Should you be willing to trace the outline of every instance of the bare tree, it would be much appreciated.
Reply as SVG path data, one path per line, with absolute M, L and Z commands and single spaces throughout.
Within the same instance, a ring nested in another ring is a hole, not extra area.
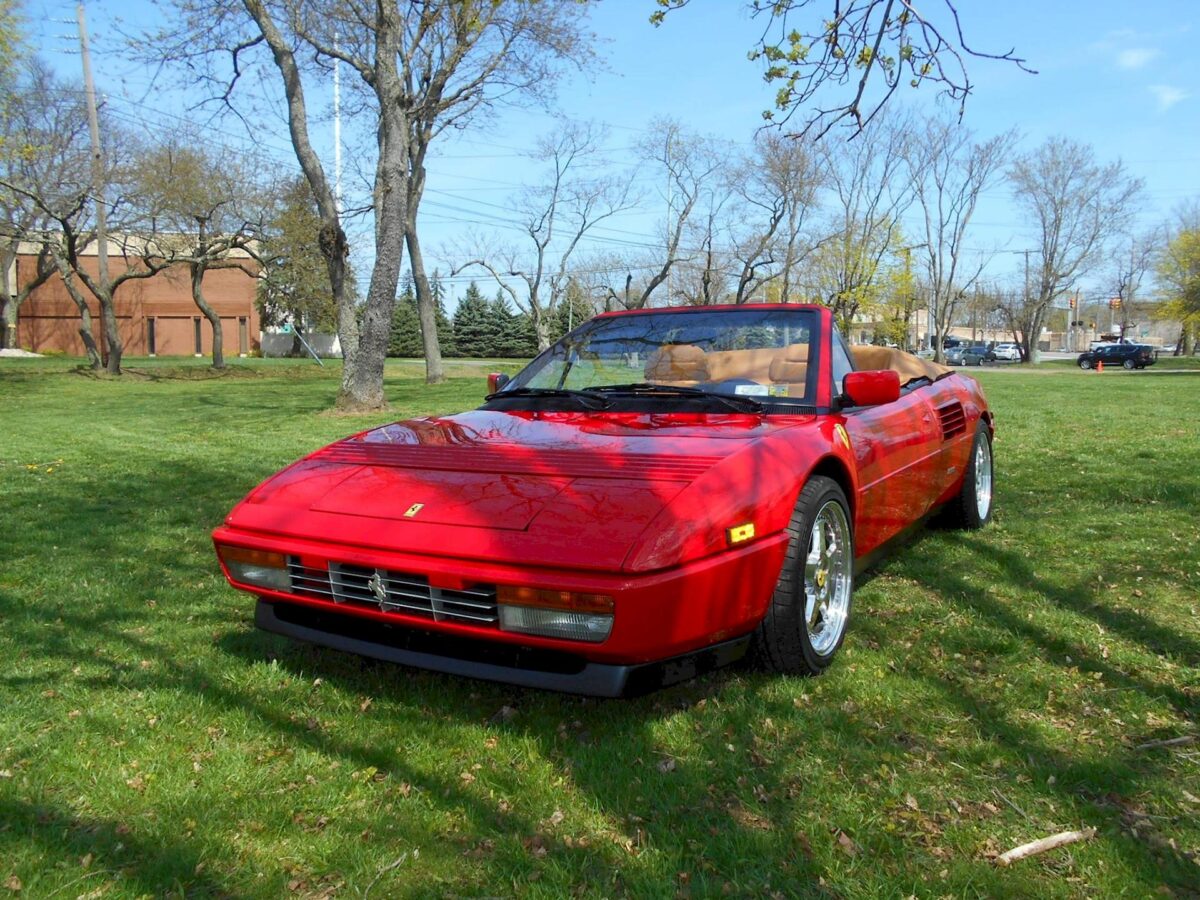
M 115 270 L 88 264 L 92 252 L 98 252 L 93 184 L 97 173 L 91 167 L 91 149 L 82 150 L 82 137 L 64 122 L 62 135 L 70 134 L 69 140 L 47 151 L 53 164 L 48 169 L 0 178 L 0 188 L 27 206 L 30 213 L 38 218 L 42 228 L 33 238 L 42 249 L 44 262 L 52 260 L 81 316 L 80 335 L 94 369 L 106 368 L 110 374 L 119 374 L 124 349 L 114 305 L 115 291 L 128 280 L 150 277 L 170 264 L 152 242 L 128 230 L 137 227 L 142 210 L 128 180 L 128 163 L 135 149 L 132 137 L 107 122 L 108 146 L 98 173 L 106 185 L 105 213 L 112 228 L 108 236 L 108 254 L 121 259 Z M 96 344 L 88 295 L 99 305 L 103 341 Z M 45 264 L 39 268 L 38 278 L 47 277 Z
M 51 220 L 45 208 L 61 210 L 76 206 L 87 193 L 90 176 L 90 152 L 87 146 L 86 119 L 80 94 L 55 77 L 42 62 L 33 57 L 22 64 L 4 101 L 4 109 L 0 119 L 0 347 L 15 346 L 19 311 L 26 299 L 55 272 L 46 229 Z M 36 251 L 38 260 L 32 277 L 17 284 L 9 283 L 20 251 Z
M 958 313 L 961 302 L 976 282 L 987 260 L 986 255 L 978 254 L 973 264 L 967 264 L 965 239 L 981 193 L 1007 163 L 1015 140 L 1015 133 L 1010 131 L 981 142 L 975 142 L 973 133 L 954 120 L 943 117 L 927 119 L 919 139 L 910 144 L 908 171 L 922 218 L 924 244 L 919 247 L 932 314 L 932 330 L 936 362 L 944 362 L 943 342 Z
M 605 133 L 593 126 L 574 124 L 540 141 L 536 157 L 548 165 L 549 172 L 546 184 L 525 191 L 515 204 L 521 215 L 521 227 L 529 242 L 524 249 L 510 248 L 480 255 L 456 268 L 456 272 L 475 265 L 488 271 L 517 308 L 529 315 L 540 350 L 549 346 L 551 319 L 572 278 L 568 267 L 581 242 L 598 224 L 629 207 L 629 179 L 615 176 L 587 177 L 587 164 L 599 149 Z M 523 290 L 514 288 L 513 279 L 521 283 Z
M 803 239 L 816 203 L 816 196 L 825 179 L 823 164 L 811 143 L 802 138 L 786 137 L 776 132 L 760 132 L 756 139 L 754 152 L 747 157 L 733 174 L 731 186 L 737 201 L 730 232 L 737 264 L 735 303 L 745 303 L 767 282 L 779 280 L 781 300 L 786 302 L 790 295 L 797 267 L 813 248 L 813 241 Z
M 728 152 L 724 152 L 710 140 L 686 131 L 678 121 L 659 119 L 651 123 L 637 150 L 640 161 L 651 167 L 651 176 L 665 186 L 659 195 L 667 208 L 667 217 L 659 224 L 659 232 L 665 236 L 663 250 L 651 249 L 628 256 L 622 261 L 613 261 L 599 284 L 607 306 L 613 304 L 632 309 L 648 306 L 655 291 L 668 282 L 673 269 L 682 262 L 690 261 L 702 254 L 700 248 L 688 245 L 687 236 L 696 234 L 695 219 L 698 209 L 720 207 L 714 193 L 725 189 L 726 181 L 723 177 Z
M 212 328 L 212 364 L 215 369 L 224 369 L 223 330 L 219 313 L 208 303 L 204 291 L 204 276 L 212 269 L 239 269 L 250 277 L 256 277 L 260 268 L 253 258 L 265 234 L 269 203 L 251 170 L 233 154 L 206 150 L 194 135 L 176 136 L 143 152 L 134 164 L 131 179 L 145 208 L 143 235 L 153 237 L 155 247 L 165 260 L 188 268 L 192 299 Z
M 1157 250 L 1157 235 L 1149 233 L 1138 235 L 1125 235 L 1118 243 L 1110 259 L 1107 282 L 1113 299 L 1120 301 L 1120 324 L 1122 338 L 1126 338 L 1131 322 L 1131 316 L 1136 314 L 1138 295 L 1145 276 L 1154 266 Z
M 1092 147 L 1064 138 L 1053 138 L 1017 160 L 1007 172 L 1017 204 L 1029 215 L 1035 229 L 1034 263 L 1028 277 L 1022 303 L 1010 312 L 1010 324 L 1025 359 L 1037 363 L 1039 356 L 1038 339 L 1051 306 L 1097 257 L 1111 237 L 1127 230 L 1141 194 L 1142 181 L 1128 175 L 1120 161 L 1104 165 L 1097 163 Z
M 934 85 L 962 111 L 973 86 L 966 67 L 966 57 L 1006 61 L 1032 73 L 1013 50 L 991 53 L 969 46 L 963 33 L 955 0 L 944 0 L 920 8 L 911 0 L 835 0 L 829 4 L 808 0 L 745 0 L 751 16 L 766 19 L 762 36 L 749 58 L 765 63 L 764 79 L 777 85 L 776 110 L 763 112 L 766 120 L 787 123 L 798 110 L 804 109 L 808 117 L 802 130 L 823 134 L 840 122 L 847 122 L 857 133 L 873 120 L 901 86 Z M 651 15 L 653 24 L 661 24 L 669 11 L 685 6 L 690 0 L 655 0 L 660 9 Z M 824 87 L 848 88 L 829 106 L 816 102 Z
M 845 328 L 859 311 L 874 306 L 885 257 L 897 246 L 900 233 L 896 223 L 915 199 L 910 178 L 905 177 L 912 129 L 908 121 L 890 113 L 875 120 L 854 141 L 838 143 L 822 142 L 821 146 L 833 210 L 828 235 L 808 268 L 815 291 L 829 306 Z
M 416 268 L 423 269 L 415 218 L 424 187 L 425 151 L 446 126 L 463 127 L 468 116 L 511 94 L 541 93 L 552 83 L 558 62 L 587 55 L 589 45 L 579 39 L 584 21 L 577 3 L 559 0 L 531 4 L 520 0 L 379 0 L 217 0 L 217 8 L 202 0 L 174 0 L 181 22 L 162 33 L 161 58 L 199 66 L 216 87 L 216 99 L 228 103 L 247 64 L 243 57 L 259 45 L 269 50 L 286 98 L 292 145 L 315 196 L 322 221 L 320 239 L 338 308 L 338 328 L 346 363 L 337 405 L 344 409 L 377 409 L 385 405 L 382 382 L 389 331 L 406 242 Z M 375 261 L 361 317 L 345 282 L 348 248 L 331 184 L 310 140 L 305 79 L 319 77 L 337 61 L 355 73 L 358 100 L 377 137 L 372 186 Z M 419 283 L 430 380 L 442 378 L 430 291 Z

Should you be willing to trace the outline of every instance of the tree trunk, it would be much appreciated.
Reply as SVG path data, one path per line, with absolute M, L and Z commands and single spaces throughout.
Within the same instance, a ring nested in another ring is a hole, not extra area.
M 107 372 L 112 375 L 119 375 L 121 371 L 121 365 L 123 353 L 123 345 L 118 328 L 118 322 L 115 313 L 113 291 L 104 285 L 98 297 L 101 309 L 101 318 L 106 347 L 107 355 L 105 366 Z
M 362 327 L 352 365 L 349 356 L 336 406 L 343 411 L 372 411 L 387 408 L 383 387 L 384 368 L 403 256 L 407 216 L 407 197 L 406 180 L 408 176 L 407 119 L 405 111 L 390 101 L 400 91 L 396 86 L 397 72 L 384 70 L 375 88 L 381 98 L 380 150 L 375 179 L 375 214 L 376 256 L 368 291 Z M 339 324 L 346 313 L 339 308 Z
M 428 384 L 442 383 L 445 379 L 442 357 L 437 327 L 436 304 L 426 272 L 416 228 L 416 208 L 410 204 L 405 234 L 416 296 L 422 343 L 426 364 L 426 380 Z
M 1195 348 L 1195 327 L 1189 323 L 1184 323 L 1181 335 L 1182 353 L 1186 358 L 1192 356 Z
M 9 272 L 16 255 L 7 249 L 0 253 L 0 350 L 16 346 L 16 304 L 13 298 L 15 286 L 10 284 Z
M 212 354 L 212 368 L 217 369 L 225 369 L 225 363 L 223 352 L 223 338 L 222 325 L 219 316 L 207 302 L 203 294 L 203 279 L 208 265 L 201 262 L 192 262 L 190 268 L 192 297 L 196 305 L 211 324 L 213 333 Z
M 100 371 L 103 367 L 102 356 L 96 344 L 93 334 L 92 317 L 86 299 L 75 283 L 73 271 L 65 261 L 56 256 L 54 262 L 69 294 L 79 310 L 80 318 L 80 326 L 78 330 L 91 366 L 94 371 Z
M 17 325 L 16 316 L 16 303 L 9 298 L 7 286 L 0 288 L 0 349 L 6 349 L 16 346 L 16 329 Z
M 551 343 L 549 335 L 549 323 L 548 318 L 544 311 L 535 305 L 531 307 L 531 317 L 536 339 L 537 349 L 539 353 L 547 349 Z

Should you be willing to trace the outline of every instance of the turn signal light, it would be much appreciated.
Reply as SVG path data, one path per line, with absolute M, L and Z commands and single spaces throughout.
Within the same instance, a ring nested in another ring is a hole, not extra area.
M 754 538 L 756 533 L 754 523 L 746 523 L 738 526 L 731 527 L 727 529 L 727 538 L 730 545 L 737 544 Z
M 557 609 L 588 613 L 612 614 L 614 607 L 613 597 L 603 595 L 539 589 L 527 587 L 500 585 L 497 590 L 497 604 Z
M 218 554 L 228 570 L 233 580 L 242 583 L 282 591 L 288 591 L 292 588 L 284 554 L 268 551 L 223 545 L 218 545 L 217 550 Z
M 611 596 L 501 585 L 497 590 L 499 625 L 502 630 L 549 637 L 598 643 L 606 640 L 612 630 L 614 603 Z

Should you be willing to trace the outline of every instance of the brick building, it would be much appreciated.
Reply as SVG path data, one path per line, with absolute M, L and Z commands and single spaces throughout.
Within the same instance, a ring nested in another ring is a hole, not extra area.
M 192 300 L 188 267 L 181 264 L 164 270 L 148 278 L 127 280 L 115 291 L 114 304 L 126 356 L 186 356 L 211 354 L 213 328 Z M 60 352 L 76 356 L 86 355 L 79 333 L 79 310 L 57 273 L 31 294 L 19 311 L 16 346 L 36 352 Z M 203 279 L 205 299 L 220 316 L 226 355 L 248 354 L 260 348 L 260 325 L 255 303 L 256 277 L 241 268 L 210 268 Z M 36 250 L 18 255 L 10 284 L 21 285 L 30 282 L 36 269 Z M 105 345 L 98 301 L 84 288 L 93 318 L 93 334 L 100 348 Z M 127 263 L 114 244 L 109 256 L 109 273 L 118 273 Z M 91 247 L 82 261 L 85 270 L 94 275 L 97 270 L 96 250 Z M 259 266 L 244 253 L 234 252 L 230 256 L 252 273 Z

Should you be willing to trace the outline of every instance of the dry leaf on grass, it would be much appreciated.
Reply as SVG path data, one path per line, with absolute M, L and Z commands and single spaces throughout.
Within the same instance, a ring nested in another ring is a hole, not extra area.
M 839 846 L 847 855 L 852 857 L 857 855 L 862 849 L 844 832 L 839 830 L 836 837 Z

